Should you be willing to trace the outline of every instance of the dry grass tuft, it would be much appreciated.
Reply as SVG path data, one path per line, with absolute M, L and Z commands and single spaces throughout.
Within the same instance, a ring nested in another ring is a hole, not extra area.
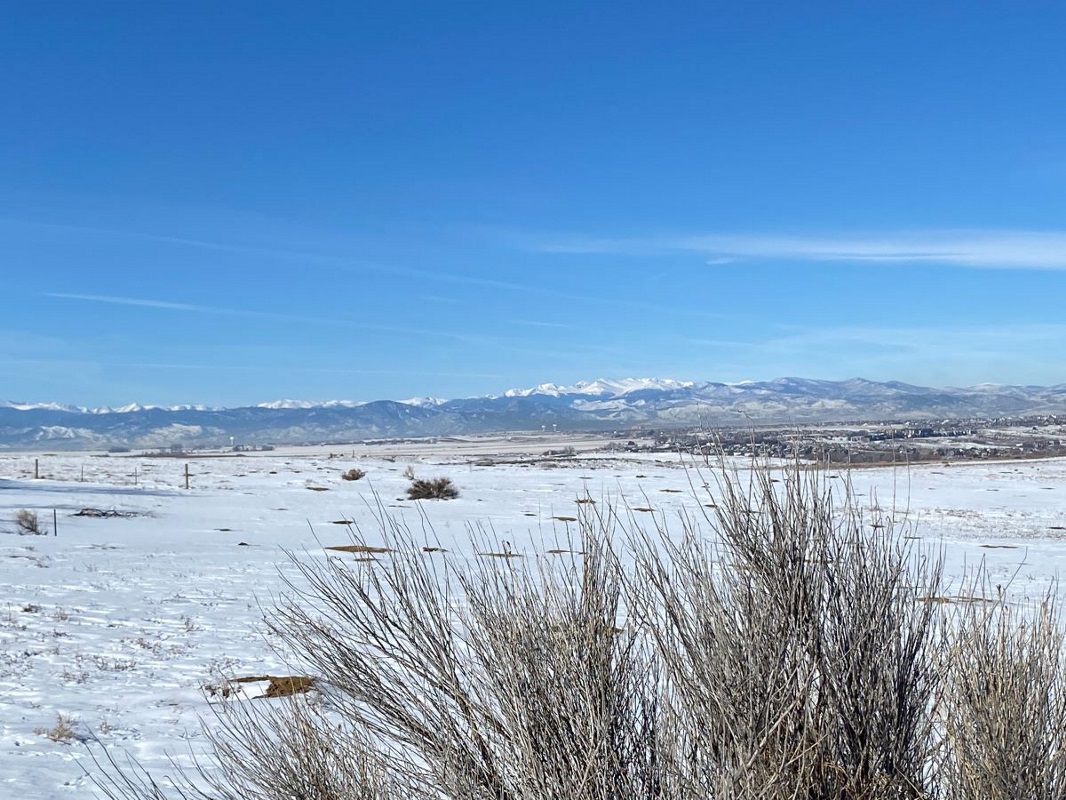
M 271 676 L 268 686 L 262 697 L 269 698 L 285 697 L 310 691 L 314 686 L 314 678 L 307 676 Z
M 75 727 L 78 723 L 77 719 L 71 716 L 60 713 L 57 716 L 55 725 L 51 728 L 39 727 L 34 729 L 34 733 L 44 737 L 54 742 L 63 743 L 68 743 L 76 738 L 76 732 Z
M 203 687 L 208 696 L 227 699 L 235 694 L 234 684 L 260 683 L 264 682 L 268 684 L 263 694 L 257 697 L 264 698 L 272 698 L 285 697 L 310 691 L 315 685 L 314 677 L 307 676 L 284 676 L 257 675 L 238 677 L 225 680 L 215 684 L 208 684 Z
M 362 554 L 376 554 L 393 552 L 391 548 L 383 546 L 379 546 L 355 543 L 357 544 L 351 544 L 331 546 L 327 546 L 323 549 L 351 553 Z

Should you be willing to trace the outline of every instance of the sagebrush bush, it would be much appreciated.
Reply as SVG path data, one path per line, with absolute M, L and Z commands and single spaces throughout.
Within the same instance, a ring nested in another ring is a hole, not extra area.
M 577 541 L 539 558 L 491 559 L 500 547 L 476 541 L 473 560 L 424 551 L 425 530 L 414 535 L 401 520 L 381 514 L 376 540 L 390 556 L 373 562 L 295 560 L 301 580 L 267 620 L 270 631 L 321 689 L 321 699 L 288 698 L 275 705 L 236 702 L 218 705 L 218 723 L 206 731 L 215 755 L 185 779 L 177 797 L 460 800 L 941 800 L 1061 798 L 1066 790 L 1066 666 L 1061 625 L 1051 603 L 1029 615 L 1000 597 L 958 608 L 945 600 L 940 554 L 921 550 L 881 514 L 858 506 L 849 485 L 833 492 L 816 473 L 793 469 L 777 478 L 758 468 L 745 477 L 722 468 L 714 492 L 714 510 L 701 519 L 681 517 L 681 529 L 646 528 L 615 504 L 581 504 Z M 108 762 L 96 781 L 110 798 L 158 799 L 172 796 L 149 776 Z
M 945 691 L 943 716 L 948 744 L 945 769 L 950 777 L 950 800 L 1010 800 L 1014 798 L 1066 798 L 1066 662 L 1063 658 L 1064 635 L 1053 604 L 1045 603 L 1035 613 L 1025 614 L 1001 599 L 987 608 L 970 607 L 962 612 L 951 647 L 944 655 Z
M 690 527 L 679 541 L 657 533 L 638 539 L 631 593 L 632 607 L 655 641 L 672 690 L 666 697 L 681 720 L 679 748 L 704 754 L 679 766 L 685 782 L 701 796 L 840 798 L 922 797 L 926 766 L 935 753 L 929 710 L 936 682 L 933 674 L 935 607 L 915 602 L 918 595 L 935 595 L 942 579 L 939 561 L 921 560 L 884 519 L 866 520 L 849 492 L 839 499 L 820 483 L 816 473 L 793 472 L 778 485 L 767 471 L 754 471 L 750 483 L 735 475 L 720 476 L 713 515 L 707 520 L 718 536 L 701 540 Z
M 42 527 L 37 513 L 26 509 L 20 509 L 15 514 L 15 522 L 18 532 L 23 534 L 44 535 L 46 532 Z
M 457 498 L 460 494 L 458 489 L 449 478 L 444 477 L 429 479 L 423 479 L 413 478 L 406 491 L 408 498 L 413 500 L 430 499 L 439 499 L 444 500 Z

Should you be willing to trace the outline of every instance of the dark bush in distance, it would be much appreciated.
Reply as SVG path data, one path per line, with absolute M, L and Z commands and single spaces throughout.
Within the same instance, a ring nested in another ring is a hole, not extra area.
M 41 526 L 37 513 L 25 509 L 21 509 L 15 513 L 15 520 L 19 533 L 25 534 L 42 535 L 46 533 Z
M 408 498 L 413 500 L 426 499 L 439 499 L 444 500 L 458 498 L 459 491 L 448 477 L 443 477 L 430 479 L 414 479 L 407 489 Z

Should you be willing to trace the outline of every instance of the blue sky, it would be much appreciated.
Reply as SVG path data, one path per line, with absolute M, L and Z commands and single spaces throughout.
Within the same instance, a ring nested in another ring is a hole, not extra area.
M 1066 101 L 1066 5 L 1046 3 L 870 2 L 809 3 L 191 2 L 15 2 L 0 7 L 0 246 L 5 306 L 0 322 L 0 398 L 98 405 L 132 403 L 239 405 L 280 398 L 363 399 L 487 394 L 548 381 L 637 376 L 733 381 L 784 376 L 891 379 L 931 385 L 1066 383 Z

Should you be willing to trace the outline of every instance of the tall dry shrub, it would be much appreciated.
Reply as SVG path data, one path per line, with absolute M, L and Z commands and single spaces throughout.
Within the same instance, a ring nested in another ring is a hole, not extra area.
M 397 554 L 386 562 L 356 566 L 335 558 L 323 566 L 301 565 L 311 592 L 284 606 L 273 629 L 328 686 L 337 711 L 380 743 L 392 771 L 453 798 L 652 798 L 662 796 L 656 752 L 658 738 L 655 673 L 640 635 L 620 627 L 621 579 L 618 564 L 600 535 L 586 535 L 582 554 L 526 559 L 498 551 L 463 564 L 424 554 L 406 529 L 390 520 L 384 543 Z
M 1002 592 L 991 604 L 976 603 L 966 606 L 956 623 L 949 649 L 944 653 L 945 695 L 943 719 L 947 742 L 946 774 L 949 800 L 1007 800 L 1011 798 L 1049 800 L 1066 796 L 1066 663 L 1063 658 L 1064 635 L 1060 617 L 1050 595 L 1035 609 L 1012 605 Z
M 721 468 L 703 536 L 695 535 L 696 525 L 688 521 L 679 540 L 665 530 L 637 539 L 632 603 L 655 640 L 669 681 L 668 696 L 686 723 L 684 779 L 694 792 L 716 797 L 809 798 L 919 798 L 933 790 L 928 768 L 937 748 L 931 714 L 936 694 L 936 608 L 916 598 L 936 594 L 941 581 L 941 564 L 914 552 L 881 514 L 868 520 L 848 486 L 836 493 L 814 472 L 792 469 L 778 475 L 755 469 L 748 478 Z

